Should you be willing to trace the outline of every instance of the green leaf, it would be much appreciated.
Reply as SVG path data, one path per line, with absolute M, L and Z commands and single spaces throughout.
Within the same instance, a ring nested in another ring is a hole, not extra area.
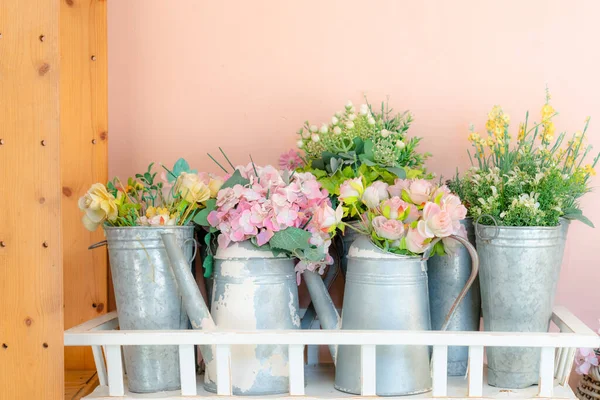
M 317 262 L 322 261 L 325 257 L 325 253 L 323 248 L 321 247 L 317 247 L 319 248 L 309 248 L 304 250 L 304 259 L 309 260 L 307 261 Z
M 364 152 L 365 144 L 361 138 L 360 137 L 356 137 L 353 139 L 354 147 L 355 145 L 354 151 L 356 154 L 360 154 Z
M 313 159 L 311 163 L 312 168 L 319 170 L 325 170 L 325 163 L 323 159 Z
M 204 241 L 207 246 L 210 246 L 210 242 L 212 238 L 212 233 L 211 232 L 207 233 L 204 237 Z
M 205 269 L 204 274 L 204 278 L 208 278 L 212 275 L 213 269 L 214 258 L 211 254 L 207 254 L 204 259 L 203 262 L 203 268 Z
M 193 222 L 201 226 L 210 226 L 209 222 L 207 220 L 208 214 L 216 208 L 216 199 L 210 199 L 205 202 L 206 207 L 198 212 L 193 218 Z
M 367 158 L 365 154 L 361 154 L 360 156 L 359 154 L 359 158 L 362 163 L 368 166 L 376 166 L 377 164 L 369 159 Z
M 399 178 L 402 179 L 406 179 L 406 172 L 404 168 L 400 167 L 386 167 L 386 170 L 395 175 Z
M 575 213 L 567 214 L 563 215 L 563 217 L 571 220 L 577 220 L 584 223 L 586 225 L 593 228 L 595 227 L 591 220 L 590 220 L 586 217 L 581 212 L 579 213 Z
M 269 241 L 270 246 L 273 248 L 280 249 L 289 252 L 299 249 L 304 250 L 310 248 L 309 240 L 311 237 L 311 233 L 302 229 L 293 227 L 289 227 L 284 230 L 275 232 L 273 236 Z
M 239 184 L 240 185 L 244 186 L 249 184 L 251 182 L 247 179 L 242 177 L 240 171 L 236 169 L 235 171 L 227 181 L 222 185 L 221 189 L 229 188 Z
M 371 161 L 374 161 L 374 153 L 373 151 L 374 145 L 372 140 L 366 140 L 364 143 L 364 155 L 366 158 L 367 159 Z
M 317 169 L 311 169 L 310 172 L 318 179 L 327 176 L 327 172 L 323 170 Z
M 353 170 L 351 166 L 347 166 L 341 171 L 343 176 L 347 178 L 354 178 L 355 176 L 354 170 Z
M 185 159 L 181 158 L 179 159 L 178 159 L 173 168 L 171 172 L 167 174 L 167 178 L 169 182 L 174 182 L 179 176 L 182 172 L 190 173 L 194 173 L 198 172 L 195 170 L 191 170 L 189 165 Z

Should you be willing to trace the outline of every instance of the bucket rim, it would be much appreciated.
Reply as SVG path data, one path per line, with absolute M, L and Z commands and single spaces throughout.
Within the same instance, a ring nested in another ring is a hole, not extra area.
M 158 230 L 171 229 L 180 230 L 178 229 L 186 230 L 193 229 L 195 225 L 187 225 L 157 226 L 113 226 L 103 225 L 103 229 L 112 231 L 117 230 Z

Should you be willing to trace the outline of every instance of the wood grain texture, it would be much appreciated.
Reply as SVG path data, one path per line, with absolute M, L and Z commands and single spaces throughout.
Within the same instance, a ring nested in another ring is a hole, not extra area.
M 78 208 L 77 201 L 93 183 L 107 181 L 108 122 L 107 109 L 107 81 L 106 2 L 101 0 L 81 1 L 61 1 L 60 6 L 61 77 L 60 82 L 62 209 L 64 264 L 64 274 L 65 330 L 108 311 L 108 294 L 107 255 L 106 248 L 87 250 L 88 246 L 103 239 L 102 229 L 90 234 L 81 223 L 82 214 Z M 89 348 L 65 348 L 65 368 L 81 370 L 94 368 L 93 356 Z
M 59 2 L 45 0 L 11 1 L 2 0 L 0 6 L 0 194 L 0 399 L 34 399 L 63 400 L 63 298 L 60 184 L 59 81 Z

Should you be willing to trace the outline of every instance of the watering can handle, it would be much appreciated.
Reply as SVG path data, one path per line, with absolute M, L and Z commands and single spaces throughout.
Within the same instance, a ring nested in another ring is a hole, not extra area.
M 198 243 L 195 238 L 189 238 L 185 240 L 183 244 L 185 248 L 185 246 L 189 241 L 193 241 L 194 245 L 194 249 L 193 253 L 191 257 L 188 261 L 188 263 L 191 263 L 195 258 L 197 254 L 198 247 L 199 247 Z
M 471 243 L 467 239 L 455 235 L 449 237 L 456 240 L 465 246 L 471 257 L 471 273 L 465 285 L 459 295 L 456 299 L 449 311 L 440 330 L 445 331 L 448 327 L 448 326 L 458 307 L 466 295 L 468 291 L 474 282 L 477 276 L 479 269 L 479 258 L 477 253 L 475 249 Z

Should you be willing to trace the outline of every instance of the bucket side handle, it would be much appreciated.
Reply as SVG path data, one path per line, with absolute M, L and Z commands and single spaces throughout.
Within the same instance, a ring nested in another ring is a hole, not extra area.
M 194 248 L 193 253 L 191 257 L 187 262 L 191 264 L 194 259 L 195 259 L 199 245 L 196 239 L 194 238 L 187 238 L 183 243 L 183 247 L 185 247 L 188 242 L 191 241 L 194 243 Z
M 457 241 L 465 246 L 470 255 L 471 259 L 471 273 L 465 285 L 453 304 L 448 313 L 440 330 L 445 331 L 448 327 L 449 323 L 456 312 L 458 307 L 464 298 L 474 282 L 478 274 L 479 268 L 479 258 L 477 253 L 474 247 L 469 241 L 462 237 L 454 235 L 452 235 L 448 238 L 450 238 Z
M 489 241 L 497 238 L 499 234 L 499 228 L 497 220 L 491 215 L 487 214 L 481 214 L 475 221 L 475 225 L 474 223 L 476 236 L 480 238 L 485 241 Z M 480 230 L 480 226 L 479 221 L 485 217 L 490 218 L 492 221 L 494 225 L 494 233 L 490 236 L 485 236 Z
M 92 250 L 97 248 L 102 247 L 107 245 L 107 240 L 104 240 L 93 244 L 88 247 L 88 250 Z

